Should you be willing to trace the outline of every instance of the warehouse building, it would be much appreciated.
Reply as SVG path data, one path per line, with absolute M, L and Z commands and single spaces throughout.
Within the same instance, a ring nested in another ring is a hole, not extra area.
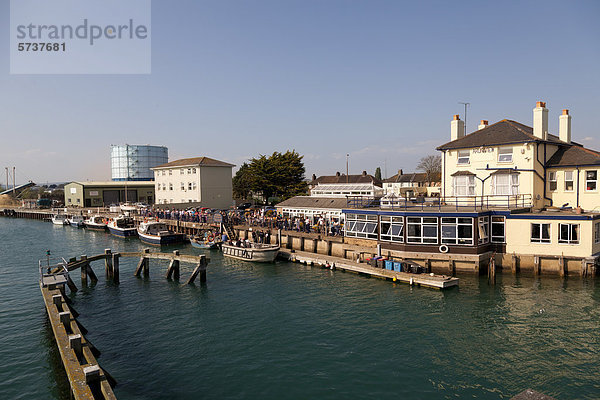
M 64 189 L 65 205 L 69 207 L 104 207 L 125 202 L 142 202 L 150 204 L 154 203 L 155 197 L 154 182 L 150 181 L 110 181 L 106 182 L 72 182 L 67 184 Z

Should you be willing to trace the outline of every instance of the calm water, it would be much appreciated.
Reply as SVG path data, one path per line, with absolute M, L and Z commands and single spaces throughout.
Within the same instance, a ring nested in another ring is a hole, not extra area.
M 100 279 L 95 287 L 86 288 L 73 295 L 74 307 L 81 315 L 79 321 L 89 330 L 88 339 L 103 352 L 98 361 L 120 382 L 115 391 L 119 399 L 307 399 L 374 398 L 379 399 L 508 398 L 529 387 L 561 399 L 577 398 L 600 399 L 600 281 L 519 278 L 503 275 L 492 289 L 483 278 L 462 276 L 460 288 L 444 292 L 403 285 L 283 262 L 271 265 L 256 265 L 222 258 L 217 252 L 211 252 L 207 285 L 185 286 L 164 280 L 165 264 L 151 263 L 149 280 L 132 277 L 136 260 L 124 259 L 121 263 L 121 284 L 117 286 L 105 282 L 102 263 L 92 264 Z M 4 399 L 66 398 L 68 394 L 60 360 L 52 339 L 37 281 L 37 261 L 50 248 L 54 255 L 66 257 L 97 254 L 108 248 L 123 252 L 143 248 L 137 240 L 123 241 L 104 234 L 32 221 L 0 218 L 0 397 Z M 182 266 L 182 280 L 188 277 L 192 267 Z M 183 246 L 182 251 L 192 253 L 198 250 Z M 78 274 L 72 276 L 81 288 Z

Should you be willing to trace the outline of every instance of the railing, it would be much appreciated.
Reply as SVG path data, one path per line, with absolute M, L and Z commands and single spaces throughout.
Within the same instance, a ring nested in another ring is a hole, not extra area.
M 65 282 L 68 278 L 69 273 L 68 268 L 68 262 L 63 258 L 52 260 L 48 258 L 44 260 L 39 260 L 38 264 L 39 270 L 39 281 L 41 286 L 44 286 L 44 277 L 53 277 L 60 276 L 64 277 Z
M 507 209 L 528 208 L 532 207 L 532 195 L 528 194 L 520 194 L 518 195 L 495 195 L 473 196 L 452 196 L 441 198 L 433 198 L 419 197 L 411 199 L 396 197 L 398 198 L 385 198 L 387 197 L 376 198 L 364 196 L 347 196 L 347 208 L 376 208 L 394 210 L 423 210 L 423 211 L 435 209 L 439 210 L 451 208 L 456 210 L 469 209 L 477 210 L 492 209 Z

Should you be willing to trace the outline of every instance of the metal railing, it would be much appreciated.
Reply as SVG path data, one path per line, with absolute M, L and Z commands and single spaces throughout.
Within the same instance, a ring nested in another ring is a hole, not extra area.
M 506 210 L 532 207 L 532 200 L 533 198 L 531 194 L 520 194 L 516 195 L 494 195 L 472 196 L 451 196 L 440 198 L 433 198 L 419 197 L 410 199 L 398 197 L 396 198 L 390 198 L 382 197 L 378 198 L 363 196 L 347 196 L 347 208 L 376 208 L 394 210 L 421 210 L 425 211 L 435 209 L 439 210 L 451 208 L 458 210 L 470 209 L 475 210 L 498 209 L 506 209 Z
M 44 259 L 40 259 L 38 263 L 39 273 L 39 283 L 43 286 L 42 282 L 44 277 L 57 276 L 64 276 L 65 280 L 67 279 L 69 274 L 68 267 L 68 263 L 65 259 L 61 257 L 60 259 L 49 259 L 51 258 Z M 51 272 L 58 269 L 58 272 Z

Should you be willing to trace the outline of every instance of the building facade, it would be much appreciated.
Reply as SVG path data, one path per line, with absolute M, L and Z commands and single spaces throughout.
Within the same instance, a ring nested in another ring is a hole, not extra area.
M 441 185 L 441 176 L 439 173 L 431 174 L 429 177 L 427 173 L 403 173 L 403 169 L 400 169 L 397 174 L 383 181 L 383 188 L 386 195 L 394 195 L 400 197 L 408 198 L 421 195 L 424 196 L 439 196 Z
M 156 204 L 163 205 L 169 204 L 195 206 L 223 209 L 229 208 L 233 205 L 232 190 L 232 169 L 235 165 L 206 157 L 197 157 L 177 160 L 153 167 L 156 192 Z
M 113 204 L 117 204 L 125 202 L 140 202 L 152 204 L 155 198 L 154 186 L 153 182 L 134 181 L 118 182 L 109 181 L 107 182 L 71 182 L 65 185 L 64 190 L 65 202 L 65 206 L 70 207 L 107 207 Z
M 383 191 L 382 182 L 373 176 L 364 172 L 359 175 L 348 175 L 337 173 L 333 176 L 321 176 L 317 178 L 314 174 L 312 180 L 309 184 L 310 196 L 327 197 L 337 197 L 358 196 L 378 197 L 383 195 Z
M 168 151 L 167 147 L 160 146 L 138 145 L 129 145 L 111 145 L 111 172 L 113 181 L 150 181 L 154 179 L 154 174 L 151 168 L 168 162 Z

